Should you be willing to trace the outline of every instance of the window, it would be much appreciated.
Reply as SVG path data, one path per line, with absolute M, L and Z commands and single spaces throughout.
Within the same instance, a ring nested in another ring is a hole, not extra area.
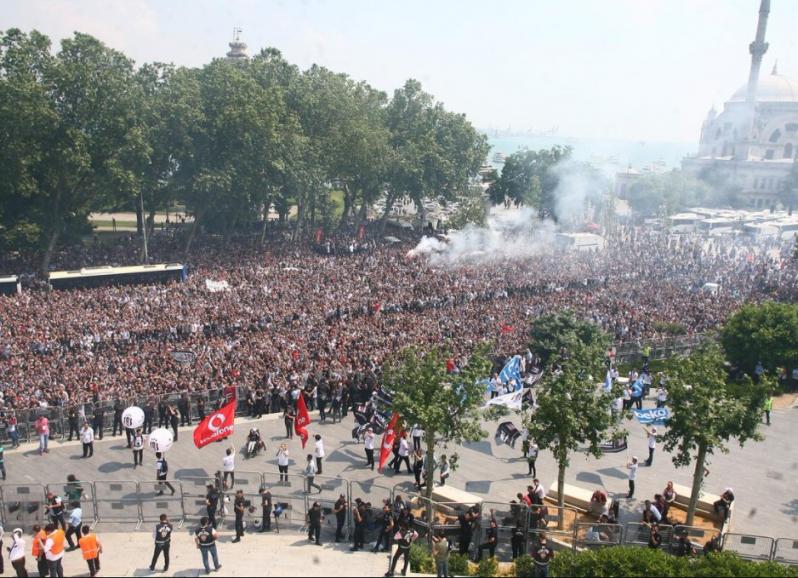
M 765 154 L 765 160 L 773 160 L 774 158 L 774 150 L 772 149 L 768 149 Z
M 719 127 L 716 131 L 715 135 L 715 139 L 717 140 L 721 137 L 722 133 L 722 132 L 720 128 Z
M 758 189 L 759 187 L 759 178 L 757 177 L 755 177 L 753 181 L 753 189 Z
M 787 143 L 784 148 L 783 158 L 788 159 L 792 158 L 794 153 L 793 152 L 793 147 L 792 143 Z
M 773 143 L 778 142 L 778 141 L 781 137 L 781 131 L 777 128 L 771 135 L 769 139 L 769 142 Z

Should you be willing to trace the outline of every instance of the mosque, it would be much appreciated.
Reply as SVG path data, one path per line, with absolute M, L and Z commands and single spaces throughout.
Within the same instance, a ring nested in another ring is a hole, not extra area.
M 767 208 L 779 205 L 779 193 L 798 156 L 798 80 L 779 74 L 775 65 L 770 74 L 760 77 L 761 60 L 768 48 L 765 37 L 771 0 L 761 0 L 756 38 L 750 45 L 751 65 L 748 82 L 734 93 L 719 114 L 713 107 L 702 126 L 698 153 L 682 160 L 682 171 L 722 187 L 736 187 L 740 192 L 740 198 L 750 207 Z

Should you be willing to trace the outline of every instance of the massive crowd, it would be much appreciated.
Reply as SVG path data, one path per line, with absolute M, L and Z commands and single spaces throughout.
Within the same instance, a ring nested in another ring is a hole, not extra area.
M 279 392 L 308 382 L 330 391 L 369 389 L 379 382 L 380 366 L 393 352 L 405 345 L 446 344 L 458 361 L 483 340 L 494 340 L 499 355 L 525 350 L 528 326 L 540 315 L 567 308 L 605 328 L 619 343 L 658 337 L 677 326 L 689 336 L 715 327 L 744 301 L 798 298 L 798 267 L 778 245 L 755 244 L 750 240 L 676 236 L 642 227 L 620 227 L 608 235 L 607 249 L 600 253 L 551 254 L 518 261 L 500 261 L 485 265 L 434 266 L 424 258 L 407 259 L 407 252 L 416 241 L 407 237 L 401 243 L 385 244 L 369 239 L 356 247 L 341 239 L 329 249 L 271 240 L 263 250 L 255 243 L 211 241 L 195 242 L 188 281 L 166 285 L 109 287 L 66 291 L 27 290 L 20 295 L 0 297 L 0 392 L 3 410 L 63 406 L 99 399 L 111 400 L 239 385 Z M 58 254 L 57 267 L 135 263 L 138 247 L 132 237 Z M 165 233 L 150 244 L 154 261 L 178 261 L 178 240 Z M 205 280 L 227 281 L 229 290 L 209 292 Z M 192 353 L 187 364 L 172 357 L 176 351 Z M 719 291 L 705 290 L 706 283 L 718 283 Z

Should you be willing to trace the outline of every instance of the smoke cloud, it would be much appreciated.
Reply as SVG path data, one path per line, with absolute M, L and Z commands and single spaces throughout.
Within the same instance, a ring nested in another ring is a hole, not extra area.
M 552 195 L 554 202 L 554 212 L 558 221 L 564 225 L 573 225 L 582 224 L 587 220 L 593 219 L 592 209 L 601 204 L 609 186 L 607 179 L 596 169 L 588 164 L 568 159 L 557 164 L 551 169 L 551 173 L 557 177 L 558 183 Z

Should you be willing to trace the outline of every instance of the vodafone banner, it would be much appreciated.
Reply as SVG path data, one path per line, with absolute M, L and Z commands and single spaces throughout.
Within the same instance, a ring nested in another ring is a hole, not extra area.
M 221 440 L 233 434 L 234 428 L 235 412 L 237 403 L 235 399 L 222 406 L 219 410 L 208 415 L 196 428 L 193 435 L 195 446 L 201 448 L 216 441 Z
M 304 399 L 304 394 L 301 392 L 297 400 L 297 408 L 295 422 L 295 433 L 301 438 L 302 448 L 304 449 L 308 440 L 307 426 L 310 422 L 310 417 Z
M 381 473 L 389 457 L 392 453 L 393 446 L 396 436 L 396 429 L 399 416 L 395 411 L 384 433 L 382 443 L 378 471 Z

